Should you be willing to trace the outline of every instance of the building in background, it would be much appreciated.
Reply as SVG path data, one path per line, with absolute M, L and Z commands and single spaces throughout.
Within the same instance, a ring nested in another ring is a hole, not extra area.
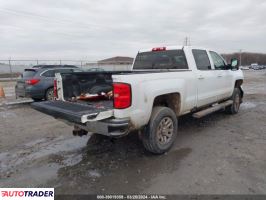
M 134 60 L 134 58 L 130 57 L 129 57 L 118 56 L 114 57 L 97 61 L 96 63 L 94 62 L 88 63 L 84 63 L 86 64 L 82 67 L 89 69 L 94 68 L 98 68 L 102 69 L 106 71 L 124 71 L 131 70 L 132 65 Z
M 134 59 L 130 57 L 127 57 L 117 56 L 115 57 L 114 57 L 98 61 L 98 64 L 101 65 L 107 65 L 105 64 L 110 65 L 130 65 L 132 64 Z

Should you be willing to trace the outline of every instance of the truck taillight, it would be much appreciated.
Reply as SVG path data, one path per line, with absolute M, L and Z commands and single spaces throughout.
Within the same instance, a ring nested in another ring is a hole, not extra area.
M 41 79 L 29 79 L 31 80 L 26 80 L 25 83 L 29 85 L 33 85 L 37 84 L 40 80 Z
M 113 89 L 114 107 L 116 109 L 123 109 L 127 108 L 131 106 L 131 97 L 132 99 L 131 92 L 131 86 L 129 84 L 123 83 L 113 83 Z
M 57 84 L 57 80 L 55 78 L 54 83 L 54 97 L 57 98 L 58 98 Z

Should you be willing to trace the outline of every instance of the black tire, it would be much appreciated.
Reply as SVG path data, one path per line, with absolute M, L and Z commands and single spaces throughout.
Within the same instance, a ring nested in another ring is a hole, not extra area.
M 43 99 L 39 98 L 31 98 L 36 102 L 41 101 Z
M 151 116 L 150 121 L 146 128 L 143 130 L 142 135 L 142 141 L 145 148 L 150 152 L 156 154 L 162 154 L 168 151 L 173 145 L 177 136 L 178 123 L 176 115 L 172 110 L 166 107 L 154 107 Z M 168 127 L 168 129 L 165 128 Z
M 234 88 L 233 94 L 231 98 L 232 101 L 233 99 L 233 104 L 229 106 L 228 105 L 225 109 L 226 113 L 231 114 L 236 114 L 238 113 L 241 102 L 241 93 L 239 88 Z
M 47 89 L 47 90 L 45 94 L 45 100 L 54 100 L 54 88 L 51 88 Z

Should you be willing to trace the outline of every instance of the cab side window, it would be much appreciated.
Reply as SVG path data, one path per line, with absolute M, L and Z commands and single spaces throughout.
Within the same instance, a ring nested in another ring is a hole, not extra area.
M 45 72 L 41 75 L 43 76 L 46 77 L 55 77 L 55 71 L 53 70 L 49 70 Z
M 207 52 L 204 50 L 193 49 L 192 51 L 196 64 L 198 70 L 211 70 L 211 65 Z
M 226 65 L 224 61 L 221 57 L 221 56 L 216 53 L 217 52 L 210 51 L 210 54 L 214 64 L 215 69 L 218 70 L 224 70 L 226 69 Z

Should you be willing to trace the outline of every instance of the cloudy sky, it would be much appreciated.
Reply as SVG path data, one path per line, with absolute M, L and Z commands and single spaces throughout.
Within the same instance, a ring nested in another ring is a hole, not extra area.
M 185 36 L 189 36 L 192 45 L 208 47 L 217 50 L 222 53 L 242 50 L 256 52 L 266 52 L 266 0 L 240 0 L 236 1 L 228 0 L 132 0 L 38 0 L 0 0 L 0 59 L 6 59 L 10 57 L 14 59 L 77 59 L 96 60 L 117 55 L 126 56 L 134 56 L 139 49 L 168 45 L 183 45 Z

